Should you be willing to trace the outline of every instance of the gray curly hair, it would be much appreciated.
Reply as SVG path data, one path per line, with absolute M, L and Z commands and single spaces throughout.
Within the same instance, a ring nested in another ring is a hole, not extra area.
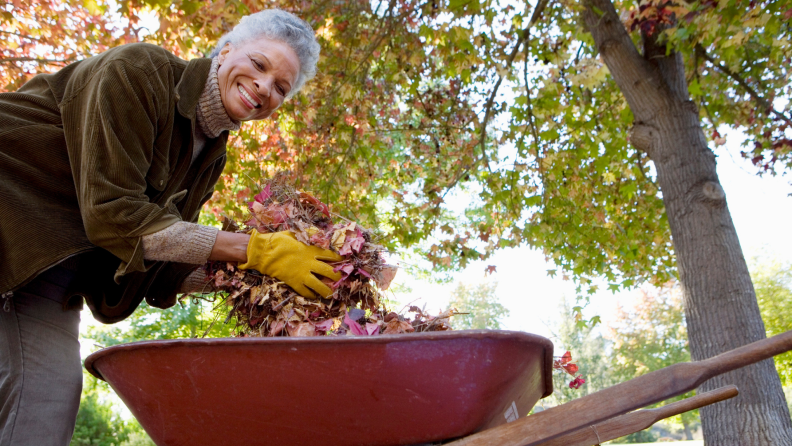
M 308 23 L 291 13 L 277 9 L 268 9 L 243 17 L 233 30 L 220 38 L 210 57 L 216 57 L 227 43 L 237 46 L 249 41 L 263 36 L 286 44 L 293 49 L 300 62 L 300 72 L 294 86 L 286 97 L 291 98 L 303 87 L 304 83 L 314 77 L 316 73 L 316 66 L 320 52 L 320 47 L 316 40 L 314 32 Z

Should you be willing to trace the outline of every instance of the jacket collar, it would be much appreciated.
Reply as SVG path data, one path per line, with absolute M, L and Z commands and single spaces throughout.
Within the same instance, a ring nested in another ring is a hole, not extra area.
M 212 65 L 212 59 L 208 58 L 198 58 L 189 60 L 177 85 L 175 90 L 178 98 L 177 109 L 181 115 L 193 121 L 196 119 L 196 107 L 205 85 Z

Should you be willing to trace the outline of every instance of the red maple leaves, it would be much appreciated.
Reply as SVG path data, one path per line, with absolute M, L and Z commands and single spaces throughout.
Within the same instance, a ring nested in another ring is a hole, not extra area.
M 587 381 L 581 376 L 577 377 L 569 383 L 569 387 L 573 389 L 578 389 Z
M 562 370 L 575 378 L 569 383 L 569 387 L 573 389 L 579 389 L 586 381 L 581 375 L 575 376 L 579 369 L 579 368 L 572 360 L 572 356 L 570 351 L 566 351 L 561 357 L 557 357 L 553 362 L 553 369 Z

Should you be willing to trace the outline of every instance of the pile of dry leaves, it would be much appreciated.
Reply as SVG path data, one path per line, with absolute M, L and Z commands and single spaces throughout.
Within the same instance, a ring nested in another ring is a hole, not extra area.
M 456 311 L 450 310 L 433 317 L 413 305 L 407 310 L 415 315 L 411 318 L 386 309 L 381 291 L 387 290 L 396 272 L 396 267 L 385 263 L 383 256 L 385 248 L 375 243 L 373 233 L 355 223 L 336 216 L 334 220 L 327 205 L 308 193 L 297 191 L 285 183 L 284 176 L 277 176 L 267 183 L 248 205 L 250 216 L 242 230 L 234 222 L 227 222 L 226 229 L 244 232 L 254 228 L 261 233 L 292 231 L 300 242 L 335 251 L 345 257 L 343 261 L 331 264 L 343 277 L 337 282 L 323 279 L 334 291 L 328 298 L 315 300 L 303 298 L 283 282 L 252 270 L 239 270 L 235 263 L 211 262 L 205 267 L 216 289 L 223 291 L 223 302 L 230 308 L 226 322 L 235 318 L 240 336 L 376 335 L 449 330 L 448 320 Z

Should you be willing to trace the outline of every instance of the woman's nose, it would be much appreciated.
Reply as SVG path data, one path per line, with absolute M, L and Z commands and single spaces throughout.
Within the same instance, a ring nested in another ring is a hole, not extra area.
M 256 87 L 258 94 L 263 98 L 269 98 L 270 96 L 273 81 L 271 76 L 266 76 L 256 80 L 254 83 Z

